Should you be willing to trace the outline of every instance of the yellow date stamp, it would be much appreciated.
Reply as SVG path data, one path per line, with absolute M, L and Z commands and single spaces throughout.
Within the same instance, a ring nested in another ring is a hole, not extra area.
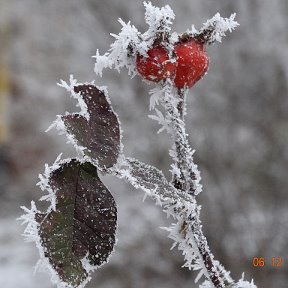
M 252 259 L 252 263 L 253 267 L 255 267 L 259 268 L 263 267 L 267 265 L 274 267 L 282 267 L 284 263 L 284 261 L 282 257 L 272 257 L 268 258 L 260 257 L 255 257 Z

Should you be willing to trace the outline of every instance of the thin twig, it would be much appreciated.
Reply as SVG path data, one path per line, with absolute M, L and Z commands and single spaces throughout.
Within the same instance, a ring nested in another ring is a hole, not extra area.
M 197 189 L 195 185 L 197 178 L 195 173 L 192 168 L 195 166 L 193 162 L 193 152 L 188 142 L 188 138 L 186 132 L 184 118 L 184 113 L 186 106 L 184 95 L 185 91 L 179 89 L 177 97 L 179 101 L 176 110 L 171 104 L 170 106 L 167 100 L 163 102 L 167 115 L 167 117 L 171 123 L 171 127 L 173 131 L 175 150 L 177 157 L 174 161 L 180 171 L 180 176 L 173 175 L 173 183 L 174 187 L 180 190 L 185 191 L 195 197 L 195 192 Z M 210 251 L 207 240 L 202 231 L 202 227 L 199 216 L 200 211 L 196 211 L 196 216 L 191 217 L 186 223 L 187 229 L 190 229 L 194 237 L 194 241 L 202 258 L 205 267 L 211 281 L 215 287 L 220 288 L 225 287 L 224 281 L 231 284 L 231 279 L 227 279 L 225 276 L 225 270 L 220 272 L 214 260 L 214 256 Z

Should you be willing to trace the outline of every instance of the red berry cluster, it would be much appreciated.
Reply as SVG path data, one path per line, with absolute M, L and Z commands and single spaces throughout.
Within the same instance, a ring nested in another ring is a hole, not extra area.
M 205 49 L 205 44 L 199 42 L 194 39 L 190 39 L 186 41 L 181 41 L 175 44 L 174 51 L 175 59 L 170 59 L 167 51 L 162 45 L 155 45 L 147 51 L 148 57 L 145 57 L 141 55 L 137 55 L 136 60 L 136 66 L 139 73 L 143 78 L 150 81 L 157 82 L 170 78 L 174 83 L 175 87 L 180 88 L 188 87 L 189 88 L 193 86 L 196 82 L 202 78 L 207 71 L 209 63 L 209 59 Z

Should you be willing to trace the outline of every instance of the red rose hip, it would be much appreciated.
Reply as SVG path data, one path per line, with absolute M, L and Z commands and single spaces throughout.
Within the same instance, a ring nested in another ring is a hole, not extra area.
M 196 41 L 192 39 L 186 42 L 176 44 L 174 51 L 177 57 L 177 66 L 176 75 L 174 79 L 174 83 L 177 88 L 181 88 L 185 87 L 189 88 L 193 86 L 196 82 L 202 78 L 208 69 L 209 63 L 209 59 L 206 53 L 205 47 L 203 44 Z
M 147 80 L 154 82 L 158 82 L 167 78 L 171 78 L 174 74 L 176 69 L 175 64 L 170 61 L 167 50 L 163 47 L 158 45 L 158 46 L 153 47 L 147 52 L 148 58 L 138 54 L 136 58 L 136 66 L 137 70 L 141 76 Z

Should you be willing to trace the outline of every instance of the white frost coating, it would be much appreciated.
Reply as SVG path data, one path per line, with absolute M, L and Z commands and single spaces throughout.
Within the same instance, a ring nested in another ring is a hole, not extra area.
M 187 91 L 184 92 L 182 101 L 169 78 L 164 85 L 160 86 L 160 85 L 150 90 L 150 110 L 154 109 L 157 115 L 148 115 L 149 118 L 158 122 L 161 127 L 158 132 L 159 133 L 165 130 L 170 134 L 174 142 L 177 141 L 181 147 L 183 154 L 181 157 L 185 158 L 185 162 L 188 163 L 186 168 L 182 167 L 183 172 L 186 179 L 190 179 L 190 187 L 194 186 L 194 195 L 198 195 L 202 190 L 202 185 L 200 184 L 201 178 L 200 173 L 197 166 L 194 162 L 193 157 L 195 150 L 192 150 L 188 142 L 186 131 L 185 123 L 183 118 L 186 113 L 186 95 Z M 176 145 L 173 144 L 169 153 L 175 163 L 179 162 L 179 156 L 176 150 Z M 183 103 L 183 117 L 180 115 L 177 107 L 181 100 Z M 172 173 L 175 172 L 179 175 L 179 167 L 176 165 L 171 166 L 172 175 L 177 175 Z M 154 107 L 160 103 L 164 107 L 165 115 L 159 110 Z M 191 179 L 191 173 L 192 173 L 196 176 Z M 177 166 L 178 170 L 174 170 Z M 186 190 L 190 190 L 188 186 Z
M 225 18 L 221 17 L 219 13 L 216 13 L 213 17 L 205 22 L 200 30 L 200 32 L 207 29 L 212 28 L 214 28 L 214 30 L 209 38 L 209 43 L 213 43 L 215 41 L 222 42 L 222 38 L 225 36 L 227 31 L 232 32 L 236 27 L 240 25 L 236 20 L 235 22 L 236 13 L 232 14 L 229 18 Z
M 136 74 L 135 69 L 134 59 L 128 56 L 128 51 L 133 54 L 136 47 L 143 47 L 143 44 L 141 45 L 140 37 L 141 33 L 139 33 L 135 26 L 130 24 L 130 20 L 127 24 L 121 19 L 118 20 L 122 26 L 121 33 L 120 31 L 119 35 L 111 34 L 116 40 L 112 43 L 110 47 L 109 52 L 101 56 L 98 49 L 95 56 L 92 57 L 96 59 L 94 70 L 96 74 L 102 76 L 102 72 L 104 68 L 113 68 L 120 72 L 120 69 L 126 67 L 128 70 L 128 74 L 132 76 Z M 142 53 L 146 53 L 149 47 L 144 47 Z
M 154 110 L 156 105 L 159 105 L 159 102 L 161 97 L 163 93 L 163 91 L 160 86 L 156 86 L 155 88 L 151 89 L 149 93 L 150 95 L 150 100 L 149 111 Z
M 119 239 L 115 238 L 115 244 L 113 245 L 113 249 L 108 256 L 105 261 L 103 261 L 100 265 L 96 265 L 96 266 L 90 264 L 89 259 L 88 260 L 89 253 L 87 252 L 86 256 L 81 259 L 81 262 L 82 266 L 88 274 L 88 276 L 82 284 L 78 287 L 76 288 L 84 288 L 89 281 L 93 278 L 91 276 L 92 272 L 93 272 L 100 268 L 104 265 L 108 263 L 114 252 L 117 244 L 118 240 Z M 115 233 L 115 235 L 117 235 L 118 225 L 117 225 Z M 74 288 L 73 286 L 72 288 Z
M 141 163 L 141 168 L 137 167 L 142 171 L 149 171 L 153 170 L 149 181 L 149 189 L 147 186 L 147 182 L 141 180 L 133 175 L 133 168 L 131 164 L 123 157 L 121 163 L 119 160 L 119 165 L 112 168 L 109 172 L 114 175 L 120 178 L 125 180 L 132 185 L 137 189 L 141 189 L 149 196 L 156 200 L 158 205 L 162 207 L 167 216 L 172 216 L 175 220 L 178 216 L 185 218 L 189 215 L 193 216 L 195 213 L 196 202 L 191 196 L 184 193 L 180 193 L 170 184 L 168 182 L 165 177 L 161 171 L 153 167 L 146 164 Z M 140 163 L 137 159 L 129 158 L 128 157 L 129 161 Z M 154 182 L 153 178 L 157 175 L 158 181 Z M 155 188 L 150 188 L 152 184 Z M 161 181 L 161 187 L 159 184 Z
M 31 209 L 28 208 L 24 206 L 21 206 L 21 209 L 23 209 L 25 213 L 25 214 L 18 218 L 17 220 L 18 220 L 22 221 L 22 225 L 27 224 L 23 234 L 24 237 L 27 242 L 36 242 L 39 238 L 40 240 L 38 233 L 38 227 L 37 229 L 38 224 L 35 219 L 35 214 L 40 212 L 36 207 L 35 202 L 33 201 L 31 201 Z
M 169 132 L 169 123 L 165 117 L 164 117 L 163 113 L 156 108 L 155 109 L 156 115 L 148 115 L 149 118 L 158 122 L 158 124 L 162 126 L 158 131 L 157 133 L 159 134 L 160 133 L 165 130 L 168 132 Z
M 174 242 L 171 249 L 174 249 L 178 244 L 178 249 L 181 251 L 185 261 L 184 265 L 181 267 L 186 267 L 190 270 L 194 270 L 195 271 L 199 270 L 197 277 L 196 275 L 195 283 L 197 283 L 204 274 L 208 279 L 209 277 L 206 267 L 205 267 L 197 246 L 194 240 L 194 236 L 189 227 L 190 226 L 183 226 L 183 220 L 179 219 L 177 223 L 172 224 L 169 228 L 164 227 L 161 228 L 169 232 L 168 238 L 172 239 Z
M 168 79 L 166 85 L 160 86 L 156 86 L 155 88 L 151 89 L 149 93 L 150 95 L 150 110 L 155 110 L 156 114 L 157 115 L 148 115 L 149 118 L 154 120 L 158 122 L 162 127 L 159 129 L 158 133 L 162 132 L 162 131 L 166 130 L 168 134 L 172 135 L 175 133 L 174 132 L 171 125 L 171 119 L 169 119 L 169 117 L 162 115 L 164 114 L 154 107 L 159 104 L 159 101 L 162 105 L 165 101 L 169 101 L 171 106 L 176 107 L 177 107 L 179 101 L 173 92 L 173 85 L 171 81 L 169 80 Z M 166 99 L 164 100 L 164 99 L 166 95 Z
M 162 228 L 170 232 L 168 237 L 174 240 L 173 248 L 178 245 L 178 249 L 182 251 L 184 256 L 185 262 L 183 266 L 189 268 L 187 269 L 199 270 L 198 276 L 196 278 L 197 281 L 204 275 L 209 278 L 208 272 L 205 266 L 199 251 L 190 227 L 194 224 L 191 219 L 200 223 L 199 214 L 201 207 L 197 205 L 195 199 L 191 196 L 185 193 L 182 193 L 174 188 L 171 184 L 168 183 L 161 171 L 146 164 L 141 163 L 134 159 L 129 158 L 129 162 L 123 158 L 121 163 L 116 167 L 110 170 L 111 173 L 133 185 L 137 189 L 141 188 L 146 193 L 144 197 L 149 196 L 156 201 L 156 205 L 161 206 L 167 217 L 172 216 L 172 218 L 177 220 L 177 224 L 173 224 L 168 228 Z M 145 171 L 152 171 L 150 175 L 146 175 L 146 178 L 138 177 L 133 175 L 133 171 L 136 175 L 140 175 Z M 136 166 L 131 166 L 130 162 L 137 162 Z M 149 179 L 149 183 L 147 184 L 147 177 Z M 209 251 L 208 246 L 205 251 Z
M 70 75 L 70 80 L 69 78 L 70 83 L 69 84 L 61 79 L 60 81 L 61 82 L 56 84 L 61 87 L 62 87 L 68 91 L 69 92 L 70 92 L 71 97 L 76 99 L 78 101 L 77 106 L 80 107 L 80 114 L 86 118 L 88 121 L 89 119 L 89 114 L 87 111 L 87 106 L 82 97 L 80 93 L 77 93 L 74 91 L 74 87 L 79 85 L 83 85 L 83 83 L 78 83 L 76 79 L 72 76 L 74 75 Z M 94 81 L 90 83 L 84 83 L 94 85 Z
M 171 174 L 176 176 L 177 177 L 181 177 L 181 172 L 177 165 L 174 163 L 171 164 L 171 169 L 169 170 L 171 173 Z
M 170 40 L 171 41 L 169 41 L 172 45 L 179 41 L 179 34 L 177 32 L 173 32 L 172 34 L 171 32 Z M 176 60 L 177 59 L 173 60 L 176 61 Z M 172 63 L 172 60 L 171 61 Z
M 60 168 L 60 166 L 63 162 L 64 161 L 61 161 L 62 152 L 56 159 L 52 166 L 48 166 L 48 164 L 45 164 L 45 170 L 43 174 L 39 174 L 39 178 L 40 180 L 36 185 L 40 187 L 42 191 L 46 191 L 49 193 L 48 194 L 41 197 L 40 199 L 41 201 L 45 200 L 46 201 L 50 201 L 51 204 L 50 209 L 55 211 L 56 209 L 56 197 L 55 190 L 54 192 L 49 184 L 49 179 L 52 172 Z M 66 160 L 65 164 L 67 162 Z
M 231 272 L 226 270 L 222 264 L 219 264 L 221 263 L 217 260 L 214 260 L 215 266 L 217 267 L 217 271 L 218 270 L 220 275 L 230 283 L 233 283 L 234 281 L 231 276 L 230 277 Z
M 91 57 L 96 59 L 96 63 L 94 67 L 94 72 L 101 77 L 102 77 L 102 71 L 106 68 L 112 68 L 112 62 L 109 58 L 109 53 L 105 53 L 104 55 L 100 55 L 99 52 L 98 48 L 95 55 Z
M 206 280 L 198 287 L 201 288 L 215 288 L 215 287 L 210 281 Z
M 257 287 L 254 283 L 253 278 L 251 282 L 247 281 L 244 280 L 244 273 L 242 273 L 242 278 L 235 284 L 236 285 L 232 287 L 235 288 L 257 288 Z
M 146 10 L 145 15 L 145 20 L 149 27 L 147 31 L 143 34 L 143 39 L 147 41 L 151 41 L 150 45 L 154 44 L 150 39 L 154 40 L 157 32 L 170 32 L 171 30 L 171 26 L 173 23 L 174 18 L 175 20 L 175 15 L 173 11 L 170 7 L 169 5 L 164 5 L 166 6 L 160 8 L 158 7 L 153 6 L 150 1 L 148 2 L 144 2 L 145 10 Z
M 69 84 L 65 81 L 61 79 L 59 84 L 58 82 L 57 85 L 65 89 L 69 92 L 71 97 L 77 100 L 77 102 L 76 106 L 80 108 L 80 112 L 71 114 L 79 114 L 86 118 L 88 122 L 90 118 L 90 116 L 87 110 L 87 106 L 81 94 L 82 93 L 77 93 L 74 91 L 74 87 L 76 86 L 85 84 L 89 85 L 94 85 L 94 81 L 93 81 L 89 83 L 78 83 L 76 78 L 75 80 L 74 75 L 70 75 L 69 81 L 70 83 Z M 68 139 L 68 143 L 70 143 L 75 144 L 75 140 L 76 141 L 72 135 L 69 136 L 63 121 L 61 120 L 62 115 L 57 115 L 56 120 L 52 122 L 52 124 L 47 128 L 45 132 L 49 132 L 51 129 L 56 128 L 56 129 L 59 133 L 59 135 L 66 134 Z M 80 156 L 85 148 L 78 145 L 74 145 L 76 149 L 80 154 Z M 65 115 L 69 115 L 68 111 L 67 113 L 66 111 Z

